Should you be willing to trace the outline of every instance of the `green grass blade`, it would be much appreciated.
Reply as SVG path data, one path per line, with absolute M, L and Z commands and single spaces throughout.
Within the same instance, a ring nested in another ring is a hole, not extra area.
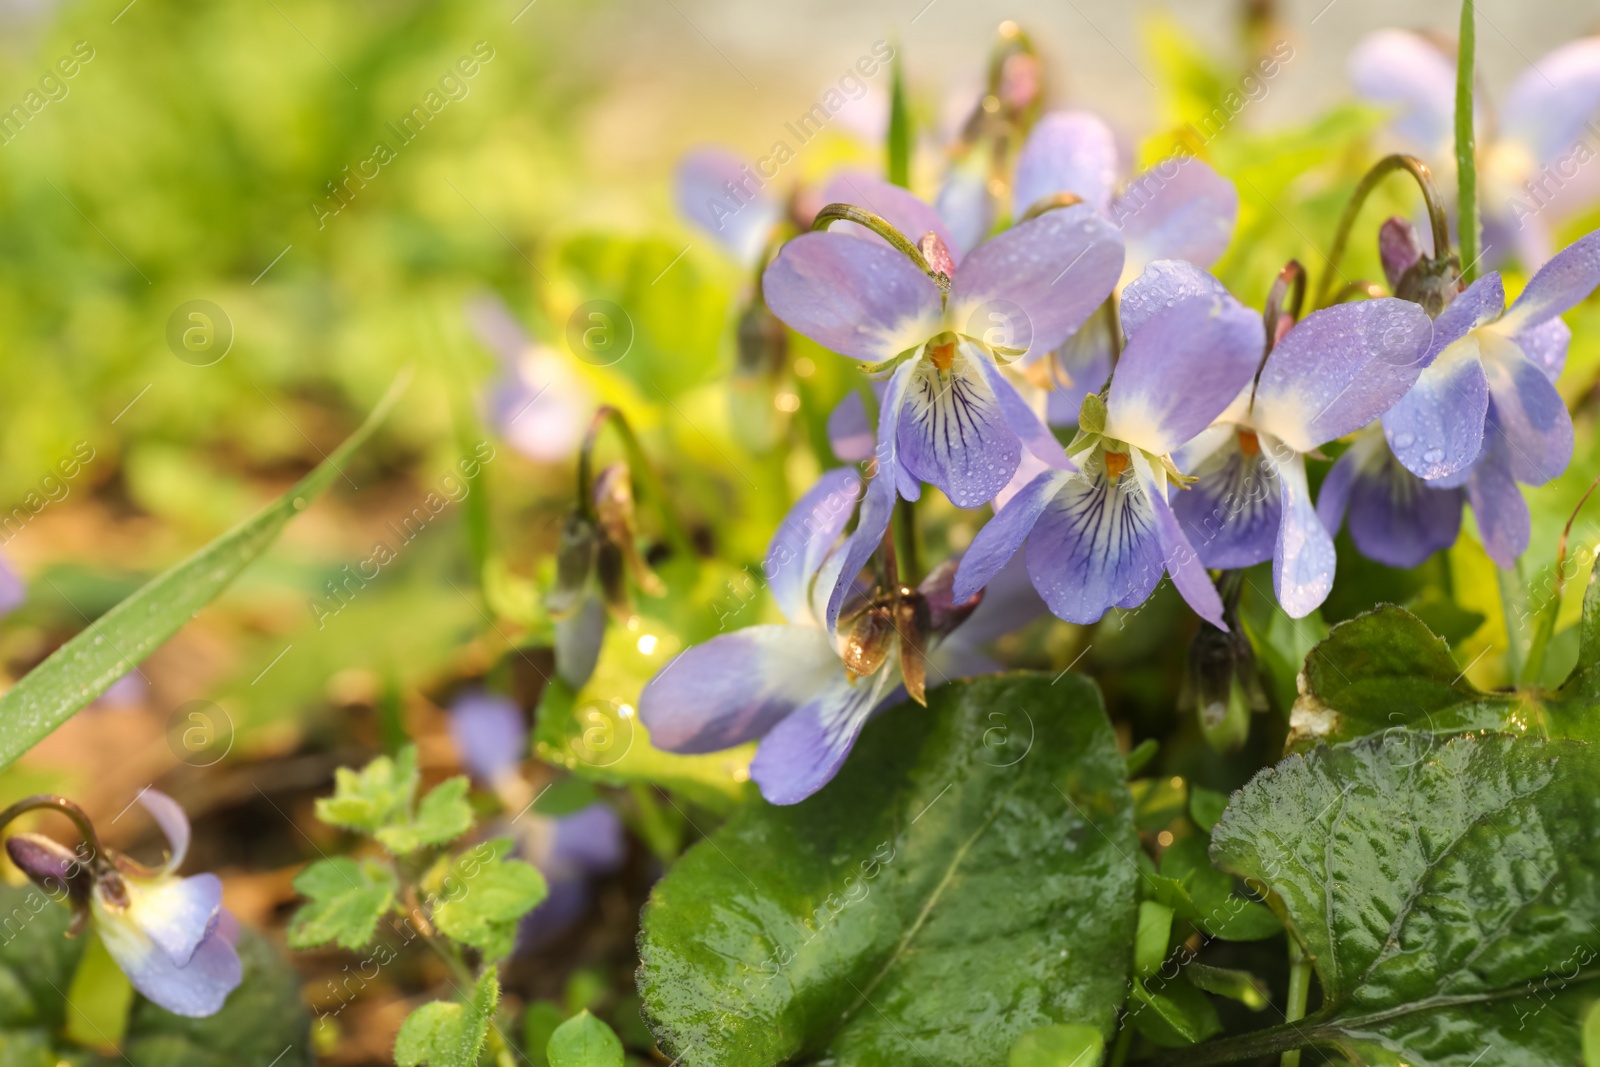
M 1474 0 L 1463 0 L 1460 25 L 1455 110 L 1455 151 L 1458 175 L 1458 241 L 1463 268 L 1463 280 L 1469 284 L 1475 277 L 1479 250 L 1479 218 L 1477 194 L 1473 97 L 1475 62 L 1475 23 Z
M 0 768 L 8 766 L 167 640 L 202 608 L 215 599 L 248 564 L 270 546 L 288 522 L 339 475 L 341 465 L 368 439 L 393 406 L 410 378 L 407 372 L 399 378 L 361 426 L 323 462 L 270 506 L 150 581 L 65 643 L 0 698 Z
M 893 59 L 891 89 L 891 106 L 887 138 L 887 176 L 891 183 L 909 189 L 912 132 L 910 112 L 905 83 L 901 53 L 898 49 Z

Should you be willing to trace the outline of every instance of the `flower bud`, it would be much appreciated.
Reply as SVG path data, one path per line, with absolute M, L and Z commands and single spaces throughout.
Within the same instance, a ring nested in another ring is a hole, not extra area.
M 87 866 L 76 853 L 49 837 L 32 833 L 17 833 L 6 839 L 6 850 L 13 863 L 35 883 L 53 896 L 67 889 L 75 903 L 86 902 L 92 877 Z
M 1406 218 L 1395 216 L 1385 221 L 1380 228 L 1378 240 L 1380 258 L 1387 281 L 1392 291 L 1398 288 L 1401 277 L 1423 257 L 1420 235 L 1416 227 Z
M 635 512 L 630 471 L 625 463 L 617 463 L 604 468 L 596 477 L 593 488 L 593 501 L 605 544 L 614 547 L 618 554 L 616 561 L 608 561 L 604 545 L 597 556 L 597 565 L 610 566 L 620 562 L 642 591 L 651 596 L 662 596 L 665 588 L 638 552 L 634 516 Z M 602 585 L 613 578 L 621 586 L 622 566 L 617 566 L 614 575 L 601 574 Z
M 573 615 L 586 597 L 589 577 L 594 570 L 600 532 L 582 514 L 575 512 L 568 516 L 563 526 L 556 556 L 556 576 L 554 585 L 546 597 L 546 607 L 552 616 L 562 618 Z
M 787 356 L 787 335 L 782 324 L 761 299 L 755 298 L 739 317 L 737 329 L 737 358 L 735 366 L 735 378 L 766 377 L 773 378 L 781 371 Z
M 1190 647 L 1190 676 L 1201 732 L 1208 744 L 1221 755 L 1236 751 L 1248 740 L 1251 707 L 1258 702 L 1254 695 L 1258 690 L 1253 653 L 1248 641 L 1236 627 L 1227 633 L 1205 624 Z
M 1380 227 L 1379 248 L 1385 274 L 1396 297 L 1419 304 L 1432 318 L 1436 318 L 1454 299 L 1460 289 L 1460 269 L 1455 257 L 1446 250 L 1442 257 L 1428 257 L 1422 253 L 1420 235 L 1409 221 L 1393 216 Z

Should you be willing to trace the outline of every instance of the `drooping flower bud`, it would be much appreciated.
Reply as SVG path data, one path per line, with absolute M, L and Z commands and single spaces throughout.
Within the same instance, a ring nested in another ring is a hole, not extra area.
M 6 841 L 6 850 L 13 863 L 37 885 L 54 898 L 66 892 L 74 912 L 74 931 L 86 919 L 89 893 L 92 883 L 91 871 L 83 858 L 57 841 L 42 835 L 24 832 L 12 835 Z
M 1386 276 L 1396 297 L 1419 304 L 1431 318 L 1436 318 L 1454 299 L 1460 289 L 1460 268 L 1456 258 L 1448 253 L 1442 257 L 1430 257 L 1423 254 L 1419 232 L 1408 220 L 1392 216 L 1381 226 L 1379 234 L 1379 250 Z
M 1190 678 L 1201 732 L 1208 744 L 1221 755 L 1236 751 L 1248 738 L 1252 706 L 1264 704 L 1256 675 L 1253 652 L 1248 640 L 1236 625 L 1227 633 L 1207 624 L 1202 626 L 1190 648 Z
M 558 619 L 570 616 L 580 607 L 587 593 L 589 577 L 595 568 L 600 536 L 596 526 L 578 512 L 573 512 L 567 518 L 563 526 L 556 556 L 556 575 L 554 584 L 546 596 L 546 607 L 550 614 Z
M 1387 281 L 1392 291 L 1398 288 L 1401 277 L 1423 257 L 1420 235 L 1414 224 L 1402 217 L 1396 216 L 1388 219 L 1380 226 L 1378 241 L 1380 258 Z
M 955 267 L 951 253 L 942 238 L 935 232 L 930 230 L 922 235 L 918 243 L 918 247 L 931 268 L 948 279 L 954 276 Z

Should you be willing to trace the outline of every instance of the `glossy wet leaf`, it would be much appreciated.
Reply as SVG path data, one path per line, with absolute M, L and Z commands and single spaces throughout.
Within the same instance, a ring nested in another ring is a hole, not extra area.
M 0 769 L 10 764 L 147 657 L 223 591 L 254 560 L 274 542 L 288 522 L 339 477 L 350 456 L 372 435 L 404 388 L 406 377 L 402 377 L 362 424 L 342 445 L 271 505 L 153 579 L 76 634 L 0 697 Z
M 1212 836 L 1212 856 L 1223 869 L 1265 883 L 1283 903 L 1293 933 L 1311 956 L 1325 997 L 1321 1007 L 1297 1026 L 1250 1035 L 1258 1052 L 1309 1042 L 1343 1049 L 1363 1062 L 1421 1067 L 1466 1067 L 1492 1048 L 1492 1062 L 1515 1067 L 1572 1063 L 1580 1056 L 1580 1020 L 1597 993 L 1595 962 L 1600 956 L 1600 823 L 1596 823 L 1594 783 L 1600 779 L 1600 752 L 1585 744 L 1496 734 L 1440 736 L 1397 731 L 1294 756 L 1256 776 L 1234 799 Z
M 348 949 L 358 949 L 370 942 L 378 922 L 395 902 L 398 882 L 391 868 L 373 859 L 358 861 L 344 856 L 318 860 L 304 869 L 294 880 L 294 889 L 309 899 L 295 915 L 288 929 L 288 944 L 294 948 L 309 948 L 331 942 Z
M 923 1062 L 950 1066 L 1004 1064 L 1010 1044 L 1023 1032 L 1055 1023 L 1081 1023 L 1108 1034 L 1125 990 L 1135 924 L 1136 840 L 1124 768 L 1094 685 L 1079 676 L 1012 674 L 938 687 L 925 708 L 907 702 L 872 720 L 837 778 L 809 800 L 787 808 L 752 802 L 684 856 L 655 889 L 643 915 L 640 982 L 648 1017 L 664 1051 L 690 1067 L 762 1067 L 802 1056 L 827 1057 L 840 1067 Z M 1033 740 L 1022 756 L 991 747 L 998 726 Z
M 424 1005 L 410 1014 L 402 1025 L 396 1039 L 394 1054 L 397 1067 L 473 1067 L 477 1064 L 500 993 L 496 971 L 491 967 L 475 984 L 468 1003 L 436 1001 Z
M 624 1051 L 621 1042 L 608 1025 L 585 1010 L 580 1012 L 557 1027 L 549 1039 L 546 1048 L 549 1067 L 624 1067 Z
M 1011 1047 L 1006 1067 L 1090 1067 L 1100 1063 L 1105 1039 L 1095 1027 L 1078 1024 L 1065 1024 L 1045 1027 L 1023 1033 Z

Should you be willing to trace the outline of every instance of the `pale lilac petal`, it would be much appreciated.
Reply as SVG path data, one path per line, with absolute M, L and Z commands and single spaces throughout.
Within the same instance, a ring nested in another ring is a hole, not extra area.
M 1018 156 L 1013 183 L 1013 213 L 1018 217 L 1039 200 L 1059 192 L 1074 193 L 1097 210 L 1103 211 L 1109 206 L 1112 189 L 1118 173 L 1118 151 L 1114 133 L 1098 116 L 1086 111 L 1050 112 L 1036 122 Z
M 977 247 L 988 235 L 995 222 L 996 204 L 989 188 L 989 160 L 983 151 L 972 151 L 955 164 L 947 174 L 936 201 L 936 208 L 953 235 L 952 254 L 961 255 Z
M 1564 367 L 1572 334 L 1569 326 L 1558 316 L 1514 335 L 1512 339 L 1523 352 L 1525 356 L 1541 370 L 1550 381 L 1555 382 L 1559 377 Z
M 1164 476 L 1158 477 L 1145 456 L 1137 452 L 1132 455 L 1132 462 L 1146 496 L 1150 500 L 1165 567 L 1179 593 L 1197 615 L 1223 631 L 1228 631 L 1219 595 L 1196 551 L 1185 534 L 1165 495 Z
M 1123 246 L 1108 224 L 1085 203 L 1055 210 L 1008 229 L 971 251 L 955 278 L 949 300 L 950 321 L 956 329 L 982 339 L 993 317 L 1009 318 L 1020 314 L 1022 324 L 1011 333 L 1029 340 L 1024 351 L 1054 349 L 1087 320 L 1112 291 L 1120 275 L 1123 261 Z
M 1500 318 L 1505 309 L 1503 282 L 1498 272 L 1491 271 L 1478 279 L 1446 306 L 1435 321 L 1431 340 L 1422 358 L 1423 366 L 1429 366 L 1448 348 L 1467 335 L 1470 331 Z
M 1049 425 L 1076 426 L 1084 397 L 1091 392 L 1098 392 L 1112 375 L 1113 347 L 1110 315 L 1097 312 L 1059 348 L 1045 357 L 1054 361 L 1048 369 L 1055 386 L 1047 395 L 1047 421 Z
M 1274 559 L 1274 585 L 1279 603 L 1291 619 L 1304 617 L 1323 603 L 1331 589 L 1336 563 L 1333 541 L 1312 503 L 1306 480 L 1303 457 L 1297 455 L 1280 459 L 1274 449 L 1264 449 L 1276 466 L 1282 499 L 1282 513 Z
M 1358 436 L 1357 441 L 1338 458 L 1323 479 L 1316 501 L 1316 513 L 1331 537 L 1336 537 L 1344 521 L 1352 489 L 1367 450 L 1364 443 L 1370 433 L 1370 429 Z
M 1511 472 L 1509 451 L 1504 438 L 1493 425 L 1488 433 L 1489 444 L 1483 457 L 1473 469 L 1467 484 L 1467 495 L 1477 523 L 1480 541 L 1489 557 L 1501 567 L 1512 568 L 1528 544 L 1531 531 L 1531 520 L 1527 504 Z
M 556 670 L 561 680 L 574 689 L 581 689 L 593 673 L 604 637 L 607 615 L 604 605 L 597 596 L 588 596 L 573 615 L 555 620 L 554 626 L 554 654 Z
M 925 233 L 932 232 L 938 235 L 958 264 L 963 251 L 955 246 L 954 238 L 936 209 L 906 189 L 859 173 L 846 173 L 836 177 L 823 189 L 822 198 L 825 204 L 846 203 L 866 210 L 881 217 L 916 245 Z M 830 231 L 881 241 L 880 237 L 868 229 L 849 222 L 842 221 L 831 224 Z
M 1131 608 L 1143 603 L 1159 582 L 1166 567 L 1150 501 L 1131 473 L 1110 481 L 1097 460 L 1093 468 L 1071 476 L 1048 501 L 1026 542 L 1025 559 L 1032 582 L 1052 613 L 1067 621 L 1085 624 L 1097 621 L 1113 606 Z
M 96 926 L 109 953 L 139 993 L 162 1008 L 184 1017 L 203 1017 L 215 1014 L 242 980 L 242 966 L 234 947 L 224 938 L 214 933 L 203 940 L 184 966 L 179 966 L 131 924 L 99 921 Z
M 519 706 L 506 696 L 475 690 L 459 696 L 449 707 L 448 728 L 462 763 L 472 776 L 485 783 L 493 783 L 518 767 L 527 749 L 528 727 Z
M 842 661 L 823 631 L 810 626 L 759 625 L 720 635 L 685 651 L 671 661 L 641 690 L 638 712 L 654 746 L 675 753 L 692 754 L 719 751 L 763 736 L 776 722 L 813 697 L 834 676 L 843 677 Z
M 1386 458 L 1366 469 L 1358 470 L 1350 485 L 1347 518 L 1350 534 L 1358 550 L 1366 557 L 1384 565 L 1407 569 L 1421 565 L 1430 555 L 1453 544 L 1458 537 L 1465 494 L 1459 489 L 1434 489 L 1398 463 Z M 1323 481 L 1322 496 L 1328 495 L 1328 480 Z
M 1393 126 L 1413 149 L 1432 159 L 1443 156 L 1452 142 L 1455 77 L 1454 63 L 1422 36 L 1405 30 L 1381 30 L 1363 38 L 1348 59 L 1348 75 L 1358 94 L 1370 100 L 1397 108 Z
M 837 578 L 828 597 L 824 621 L 826 632 L 834 632 L 843 602 L 867 561 L 878 548 L 889 525 L 897 499 L 897 482 L 899 467 L 898 421 L 910 383 L 920 360 L 906 360 L 893 374 L 881 402 L 876 455 L 877 471 L 864 494 L 857 524 L 838 559 Z M 820 586 L 824 577 L 820 573 L 817 581 Z
M 1529 149 L 1535 165 L 1548 163 L 1570 152 L 1575 144 L 1587 140 L 1586 124 L 1600 112 L 1600 37 L 1588 37 L 1567 43 L 1542 57 L 1513 82 L 1504 99 L 1500 125 L 1503 137 L 1521 141 Z
M 991 505 L 996 512 L 1003 508 L 1039 475 L 1052 468 L 1040 460 L 1030 452 L 1024 451 L 1021 461 L 1008 484 L 991 500 Z
M 937 284 L 900 253 L 882 243 L 870 242 L 831 232 L 809 232 L 787 242 L 764 273 L 763 289 L 769 308 L 787 325 L 834 352 L 862 360 L 883 361 L 914 347 L 938 332 L 940 325 L 940 294 Z
M 709 233 L 744 263 L 755 264 L 760 256 L 771 228 L 781 215 L 781 207 L 761 189 L 760 178 L 736 156 L 722 149 L 706 148 L 689 153 L 680 163 L 675 174 L 675 198 L 679 211 L 688 219 Z
M 26 599 L 26 586 L 20 576 L 4 556 L 0 554 L 0 616 L 8 614 L 20 606 Z
M 223 885 L 215 875 L 207 873 L 181 879 L 164 878 L 142 883 L 129 883 L 131 902 L 126 914 L 177 967 L 186 966 L 203 940 L 211 933 L 221 905 Z
M 1130 338 L 1140 331 L 1153 316 L 1174 306 L 1178 301 L 1197 296 L 1214 297 L 1230 308 L 1242 306 L 1212 274 L 1190 263 L 1181 260 L 1163 259 L 1150 262 L 1138 276 L 1125 287 L 1119 299 L 1119 314 L 1124 333 Z
M 830 413 L 827 423 L 827 431 L 834 455 L 843 462 L 852 463 L 864 462 L 872 456 L 874 443 L 872 431 L 863 398 L 859 392 L 852 390 L 846 394 Z
M 624 829 L 620 819 L 608 803 L 597 802 L 568 815 L 555 818 L 555 829 L 550 846 L 539 867 L 547 877 L 566 878 L 613 871 L 621 865 L 626 853 Z
M 191 837 L 191 828 L 189 819 L 181 806 L 169 796 L 152 788 L 145 788 L 137 798 L 160 828 L 168 843 L 169 856 L 162 869 L 169 872 L 178 870 L 186 856 Z
M 956 349 L 949 371 L 939 372 L 929 360 L 917 360 L 898 423 L 899 461 L 912 476 L 939 487 L 958 507 L 971 508 L 985 503 L 1007 484 L 1020 462 L 1021 444 L 1005 420 L 998 397 L 976 364 L 988 358 L 973 345 L 963 344 Z
M 767 802 L 782 805 L 798 803 L 815 793 L 835 777 L 870 715 L 898 678 L 898 671 L 886 667 L 871 678 L 852 684 L 838 671 L 825 690 L 774 727 L 762 741 L 750 766 L 751 775 Z
M 1540 486 L 1563 472 L 1570 461 L 1574 445 L 1572 420 L 1559 393 L 1540 369 L 1525 358 L 1515 344 L 1487 331 L 1480 338 L 1484 367 L 1495 412 L 1495 423 L 1507 442 L 1509 467 L 1517 482 Z
M 1238 215 L 1238 195 L 1233 183 L 1193 156 L 1174 156 L 1135 176 L 1111 207 L 1110 218 L 1123 235 L 1127 248 L 1128 273 L 1137 273 L 1145 263 L 1163 259 L 1183 260 L 1204 267 L 1216 261 L 1228 247 Z
M 1184 298 L 1152 316 L 1130 338 L 1113 375 L 1107 397 L 1107 435 L 1159 455 L 1171 452 L 1206 428 L 1249 383 L 1259 363 L 1265 340 L 1261 315 L 1213 295 Z
M 1455 343 L 1422 372 L 1414 386 L 1381 417 L 1385 437 L 1398 460 L 1419 477 L 1435 479 L 1461 471 L 1477 460 L 1482 448 L 1485 415 L 1488 404 L 1488 383 L 1480 358 L 1477 336 L 1468 336 Z
M 973 362 L 995 396 L 1006 424 L 1021 442 L 1029 455 L 1057 469 L 1070 470 L 1075 468 L 1064 449 L 1045 423 L 1005 376 L 996 362 L 981 353 L 973 355 Z
M 764 564 L 764 577 L 779 608 L 791 623 L 800 623 L 809 619 L 809 586 L 822 562 L 843 532 L 861 497 L 861 478 L 850 468 L 836 468 L 825 472 L 788 512 L 773 535 Z
M 953 597 L 958 602 L 963 602 L 982 589 L 1000 572 L 1022 546 L 1042 513 L 1071 476 L 1061 471 L 1046 471 L 1035 478 L 1012 498 L 978 533 L 962 557 L 953 586 Z
M 1562 314 L 1589 296 L 1600 283 L 1600 230 L 1586 235 L 1558 253 L 1538 270 L 1504 317 L 1494 328 L 1508 337 L 1528 330 Z
M 1272 558 L 1282 509 L 1273 471 L 1258 445 L 1248 455 L 1241 448 L 1238 434 L 1230 432 L 1227 441 L 1185 472 L 1199 478 L 1189 488 L 1172 494 L 1171 506 L 1204 566 L 1215 569 L 1248 567 Z
M 1289 330 L 1269 356 L 1258 381 L 1253 409 L 1255 424 L 1301 453 L 1367 425 L 1395 404 L 1417 381 L 1434 325 L 1419 305 L 1390 297 L 1357 303 L 1341 304 L 1314 312 Z

